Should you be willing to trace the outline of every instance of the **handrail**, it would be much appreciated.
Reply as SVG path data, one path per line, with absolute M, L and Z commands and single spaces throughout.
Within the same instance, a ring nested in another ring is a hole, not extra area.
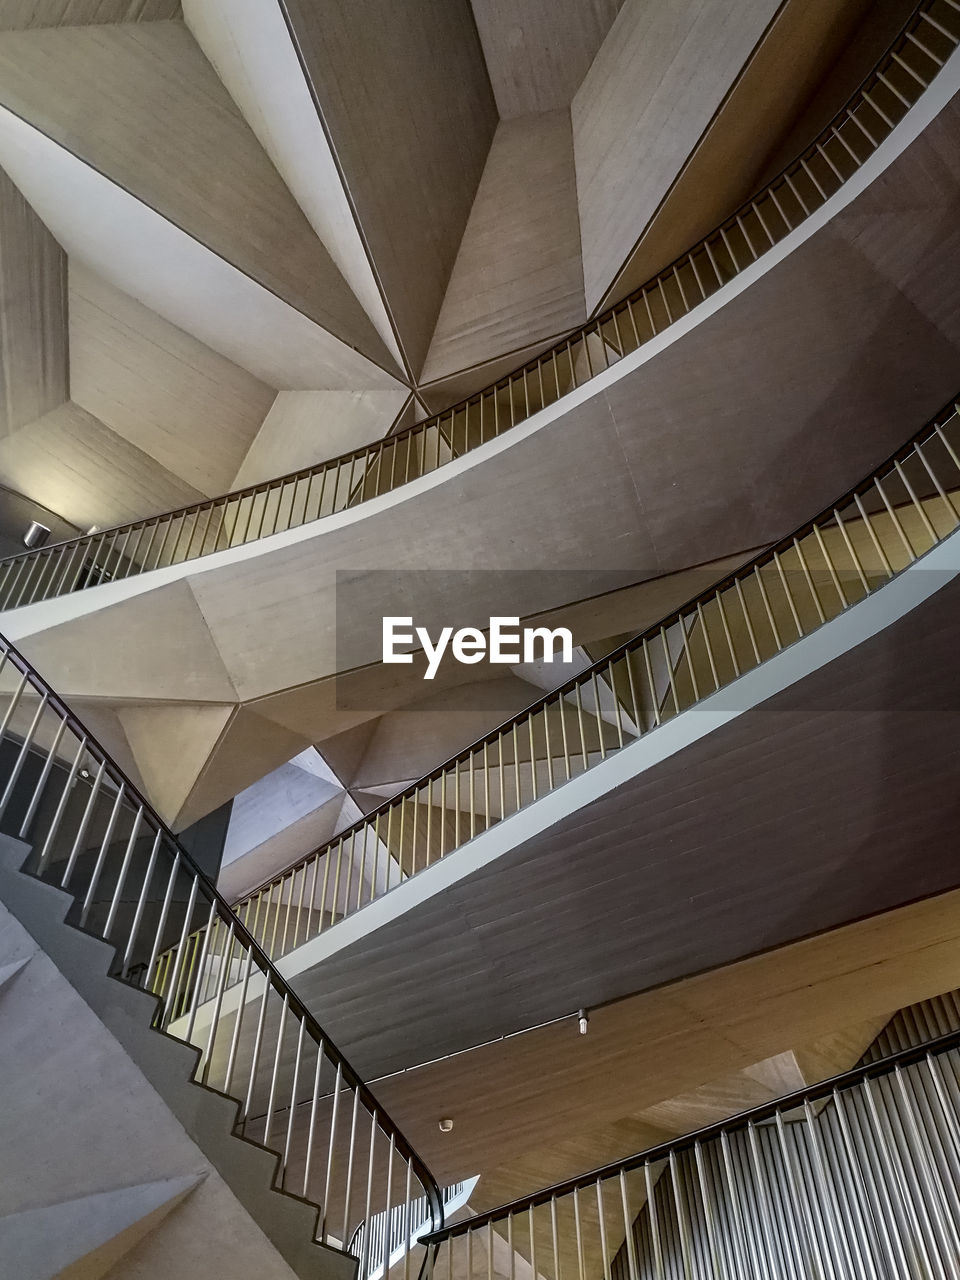
M 704 302 L 783 239 L 825 203 L 860 168 L 918 100 L 960 41 L 960 1 L 922 0 L 888 51 L 838 114 L 802 153 L 724 222 L 641 287 L 514 372 L 430 419 L 324 462 L 196 504 L 0 560 L 0 610 L 10 609 L 187 561 L 310 523 L 394 490 L 505 433 L 632 353 Z
M 960 1251 L 960 1032 L 954 1031 L 636 1154 L 430 1234 L 428 1275 L 435 1280 L 472 1280 L 474 1250 L 490 1258 L 497 1244 L 510 1252 L 509 1271 L 519 1266 L 544 1280 L 680 1280 L 684 1277 L 776 1276 L 778 1280 L 808 1280 L 812 1275 L 837 1280 L 957 1278 Z
M 960 408 L 952 402 L 862 482 L 794 532 L 507 720 L 240 900 L 234 907 L 271 956 L 282 956 L 450 854 L 475 837 L 695 705 L 873 593 L 960 526 Z
M 67 920 L 115 948 L 114 976 L 156 996 L 154 1027 L 198 1049 L 193 1080 L 238 1102 L 237 1133 L 278 1153 L 276 1188 L 319 1207 L 317 1241 L 344 1249 L 359 1225 L 381 1212 L 401 1206 L 408 1217 L 418 1197 L 425 1200 L 434 1224 L 444 1221 L 440 1189 L 423 1160 L 182 845 L 82 723 L 18 650 L 0 636 L 0 685 L 4 707 L 0 728 L 0 829 L 32 845 L 24 870 L 71 893 L 75 901 Z M 155 984 L 156 958 L 162 954 L 169 963 L 166 985 Z M 199 929 L 206 940 L 201 956 L 190 945 Z M 411 1260 L 408 1253 L 403 1266 L 408 1280 Z

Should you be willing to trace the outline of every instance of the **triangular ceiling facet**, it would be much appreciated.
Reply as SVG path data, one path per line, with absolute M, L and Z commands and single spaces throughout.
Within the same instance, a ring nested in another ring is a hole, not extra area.
M 100 1193 L 0 1218 L 0 1256 L 11 1269 L 8 1274 L 18 1280 L 102 1280 L 114 1266 L 161 1223 L 202 1180 L 195 1174 Z
M 0 102 L 215 253 L 382 368 L 394 366 L 384 344 L 184 24 L 178 21 L 10 32 L 0 36 Z

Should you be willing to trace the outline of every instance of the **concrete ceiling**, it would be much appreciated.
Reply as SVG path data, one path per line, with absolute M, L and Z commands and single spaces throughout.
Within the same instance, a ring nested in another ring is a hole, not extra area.
M 0 481 L 83 527 L 144 516 L 320 460 L 384 435 L 405 408 L 408 419 L 442 407 L 578 324 L 619 277 L 650 212 L 666 197 L 701 137 L 732 134 L 714 118 L 718 101 L 747 74 L 778 91 L 734 145 L 758 162 L 773 152 L 859 27 L 840 0 L 789 1 L 769 31 L 775 0 L 739 0 L 736 6 L 687 0 L 660 15 L 642 0 L 546 5 L 540 0 L 363 0 L 363 4 L 234 0 L 7 0 L 0 15 L 1 299 L 5 395 Z M 726 207 L 756 170 L 745 164 L 710 197 Z M 771 40 L 785 25 L 804 59 L 779 60 Z M 855 59 L 830 82 L 834 97 L 863 70 Z M 702 211 L 707 189 L 700 183 L 693 204 Z M 670 104 L 682 101 L 683 128 Z
M 850 203 L 752 283 L 728 286 L 736 296 L 651 354 L 644 350 L 611 369 L 606 387 L 587 388 L 577 404 L 546 411 L 535 430 L 522 429 L 475 451 L 458 464 L 336 519 L 171 569 L 30 607 L 10 614 L 6 628 L 70 696 L 171 707 L 211 703 L 239 709 L 214 735 L 194 788 L 166 816 L 186 824 L 310 746 L 423 695 L 417 669 L 379 667 L 382 614 L 415 612 L 423 625 L 435 626 L 459 600 L 464 625 L 506 610 L 525 617 L 765 544 L 783 535 L 859 480 L 955 392 L 960 315 L 951 277 L 941 269 L 958 234 L 957 107 L 953 102 Z M 175 716 L 163 714 L 171 751 L 180 739 Z M 173 627 L 181 638 L 178 652 L 162 639 Z M 20 433 L 0 442 L 0 464 Z M 338 599 L 338 570 L 350 589 Z M 186 709 L 181 734 L 192 734 Z

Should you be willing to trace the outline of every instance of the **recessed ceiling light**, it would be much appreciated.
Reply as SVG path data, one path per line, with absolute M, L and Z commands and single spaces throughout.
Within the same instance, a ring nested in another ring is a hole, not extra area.
M 452 1131 L 454 1124 L 453 1118 L 442 1118 L 439 1122 L 439 1127 L 442 1132 L 446 1133 Z

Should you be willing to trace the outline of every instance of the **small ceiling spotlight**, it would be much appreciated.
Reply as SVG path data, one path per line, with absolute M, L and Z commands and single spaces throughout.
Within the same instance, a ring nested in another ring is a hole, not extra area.
M 439 1127 L 441 1132 L 447 1133 L 453 1130 L 454 1126 L 454 1121 L 450 1118 L 443 1118 L 439 1120 Z
M 579 1035 L 587 1035 L 589 1020 L 588 1015 L 585 1009 L 580 1009 L 578 1012 Z
M 29 525 L 24 535 L 22 540 L 25 547 L 31 550 L 43 545 L 49 537 L 51 529 L 36 521 L 32 521 Z

